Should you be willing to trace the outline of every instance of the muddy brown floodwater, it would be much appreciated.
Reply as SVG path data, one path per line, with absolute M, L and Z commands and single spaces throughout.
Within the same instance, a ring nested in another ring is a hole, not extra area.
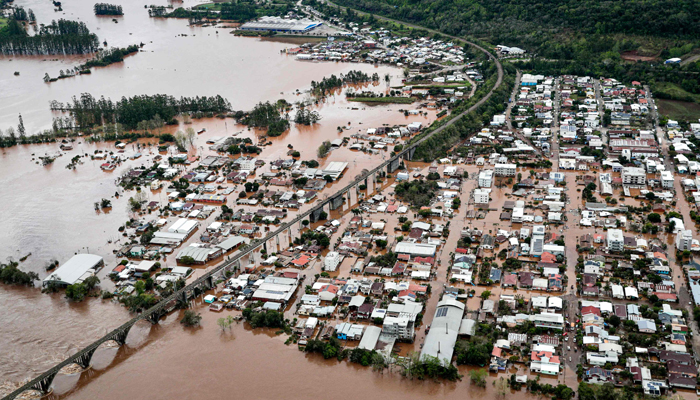
M 100 368 L 85 374 L 81 377 L 60 375 L 56 378 L 53 398 L 88 399 L 109 399 L 141 398 L 147 393 L 149 398 L 158 399 L 227 398 L 232 397 L 248 399 L 306 399 L 326 396 L 330 393 L 347 393 L 357 398 L 410 399 L 426 399 L 435 396 L 447 399 L 482 398 L 496 398 L 495 390 L 490 384 L 484 389 L 469 384 L 467 376 L 460 382 L 439 383 L 407 380 L 395 372 L 374 373 L 371 369 L 333 360 L 325 360 L 317 355 L 306 355 L 298 351 L 295 345 L 285 346 L 286 335 L 275 336 L 273 332 L 251 331 L 242 324 L 233 326 L 231 331 L 222 332 L 216 325 L 216 319 L 224 315 L 210 312 L 200 306 L 203 317 L 202 328 L 195 331 L 182 328 L 177 321 L 178 315 L 170 315 L 166 321 L 154 327 L 146 339 L 135 340 L 136 352 L 130 346 L 118 351 L 115 358 L 113 350 L 97 352 L 96 361 L 102 363 Z M 461 374 L 468 374 L 468 368 L 460 367 Z M 108 369 L 102 370 L 104 363 L 112 361 Z M 556 379 L 543 378 L 545 382 L 556 383 Z
M 392 84 L 399 84 L 402 71 L 393 67 L 364 64 L 299 62 L 279 51 L 297 45 L 301 40 L 238 38 L 225 27 L 189 27 L 186 20 L 149 18 L 143 2 L 121 1 L 125 15 L 115 23 L 109 18 L 93 16 L 94 1 L 74 0 L 63 3 L 64 12 L 54 12 L 50 1 L 40 0 L 15 0 L 15 5 L 34 10 L 39 24 L 60 18 L 82 21 L 111 47 L 145 43 L 143 50 L 110 67 L 94 68 L 91 73 L 46 84 L 42 79 L 45 73 L 54 76 L 83 62 L 87 57 L 72 56 L 0 57 L 0 130 L 16 126 L 21 112 L 28 134 L 50 128 L 52 118 L 61 114 L 49 111 L 50 100 L 66 101 L 85 92 L 118 100 L 123 96 L 163 93 L 176 96 L 221 95 L 230 101 L 234 109 L 250 109 L 258 102 L 283 98 L 290 102 L 307 99 L 311 80 L 355 70 L 392 76 Z M 0 219 L 4 223 L 0 235 L 0 259 L 19 259 L 31 253 L 20 267 L 46 276 L 45 265 L 51 258 L 64 262 L 77 252 L 90 252 L 105 257 L 106 267 L 99 274 L 104 286 L 116 259 L 112 252 L 124 240 L 116 229 L 128 219 L 127 200 L 132 195 L 117 188 L 114 181 L 127 169 L 150 164 L 157 153 L 152 148 L 142 149 L 143 157 L 125 162 L 109 173 L 100 170 L 100 161 L 87 160 L 73 171 L 65 168 L 72 157 L 100 150 L 115 151 L 113 143 L 88 144 L 78 137 L 72 150 L 63 153 L 53 164 L 43 168 L 36 163 L 37 157 L 60 152 L 57 144 L 21 146 L 0 150 Z M 110 302 L 92 298 L 79 304 L 68 304 L 61 294 L 41 295 L 38 289 L 0 287 L 0 384 L 30 379 L 130 318 L 128 311 Z M 316 159 L 316 149 L 322 141 L 340 138 L 374 127 L 421 121 L 426 125 L 435 119 L 435 111 L 406 117 L 399 109 L 415 109 L 417 105 L 390 105 L 368 106 L 347 102 L 341 93 L 314 107 L 323 118 L 315 127 L 296 127 L 271 142 L 259 157 L 268 163 L 286 156 L 288 143 L 301 153 L 301 160 Z M 284 354 L 286 368 L 302 372 L 306 368 L 321 381 L 318 362 L 305 363 L 288 348 L 269 343 L 278 339 L 245 333 L 239 328 L 231 341 L 242 355 L 227 355 L 221 373 L 241 376 L 240 385 L 251 378 L 243 363 L 256 363 L 255 358 L 277 364 L 275 353 Z M 178 341 L 194 340 L 215 353 L 218 346 L 209 346 L 211 338 L 182 332 L 178 324 L 174 327 L 154 327 L 144 346 L 168 353 L 196 348 Z M 333 192 L 353 180 L 364 169 L 369 169 L 388 157 L 389 151 L 376 155 L 350 151 L 345 147 L 333 151 L 321 162 L 346 161 L 350 163 L 343 178 L 329 186 L 324 194 Z M 206 133 L 199 135 L 195 151 L 200 156 L 210 154 L 205 139 L 234 134 L 255 139 L 255 133 L 229 119 L 193 120 L 193 129 L 206 128 Z M 128 365 L 121 357 L 129 350 L 100 349 L 95 366 L 107 366 L 116 353 L 117 365 Z M 62 378 L 56 381 L 56 393 L 69 392 L 75 383 Z M 95 211 L 92 203 L 108 197 L 114 207 L 104 211 Z M 164 191 L 148 192 L 150 200 L 167 201 Z M 366 88 L 380 93 L 388 87 L 383 81 Z M 366 372 L 348 368 L 361 379 L 376 379 Z M 206 367 L 197 367 L 204 382 L 212 376 Z M 151 365 L 144 368 L 160 376 L 161 366 Z M 198 2 L 184 1 L 173 5 L 188 7 Z M 138 150 L 130 145 L 125 154 L 132 154 Z M 286 385 L 270 388 L 283 393 Z M 234 207 L 235 196 L 230 196 L 228 205 Z M 351 127 L 339 134 L 337 126 Z M 103 373 L 85 373 L 81 379 Z M 113 395 L 121 398 L 125 395 L 117 390 Z M 327 371 L 344 371 L 342 366 Z M 185 126 L 167 128 L 173 132 Z M 238 357 L 240 362 L 228 363 Z M 156 376 L 146 379 L 161 380 Z

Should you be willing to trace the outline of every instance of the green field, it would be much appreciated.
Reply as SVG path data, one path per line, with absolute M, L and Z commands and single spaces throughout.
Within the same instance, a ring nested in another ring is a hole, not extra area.
M 685 120 L 693 122 L 697 122 L 700 118 L 700 104 L 688 102 L 673 100 L 657 99 L 657 105 L 658 105 L 660 114 L 675 120 Z
M 201 4 L 194 7 L 194 9 L 198 9 L 202 10 L 206 9 L 207 10 L 217 11 L 221 11 L 221 3 L 204 3 L 206 4 Z
M 677 85 L 672 83 L 666 82 L 657 82 L 652 88 L 652 93 L 662 92 L 670 96 L 674 99 L 678 100 L 685 99 L 692 99 L 695 103 L 700 103 L 700 95 L 690 93 L 686 91 Z
M 416 100 L 415 98 L 401 97 L 355 97 L 351 98 L 347 98 L 348 101 L 368 103 L 387 104 L 408 104 L 412 103 Z
M 6 26 L 7 24 L 7 18 L 0 17 L 0 29 Z

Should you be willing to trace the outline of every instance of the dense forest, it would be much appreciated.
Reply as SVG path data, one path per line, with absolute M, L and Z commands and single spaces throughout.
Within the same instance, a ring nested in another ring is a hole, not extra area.
M 696 39 L 700 34 L 700 15 L 697 11 L 698 2 L 693 0 L 540 0 L 535 2 L 526 0 L 465 0 L 457 2 L 449 0 L 338 0 L 339 4 L 417 24 L 442 31 L 452 35 L 489 37 L 494 40 L 514 40 L 521 36 L 538 36 L 567 31 L 576 31 L 588 34 L 603 34 L 620 33 L 638 35 Z
M 32 36 L 28 35 L 22 23 L 11 17 L 6 25 L 0 31 L 0 54 L 15 55 L 86 54 L 96 52 L 99 48 L 99 42 L 97 36 L 89 31 L 86 25 L 82 22 L 63 20 L 53 21 L 48 25 L 41 25 L 36 34 Z
M 54 110 L 68 111 L 74 119 L 77 126 L 83 128 L 87 128 L 106 122 L 114 122 L 120 124 L 129 129 L 135 129 L 140 122 L 150 120 L 157 116 L 168 122 L 181 113 L 208 113 L 219 114 L 231 111 L 231 104 L 219 95 L 210 97 L 182 97 L 178 99 L 172 96 L 163 94 L 134 96 L 129 98 L 125 97 L 116 102 L 102 97 L 98 99 L 88 93 L 83 93 L 79 98 L 74 96 L 68 104 L 64 105 L 53 101 L 50 107 Z
M 114 16 L 123 15 L 122 6 L 113 4 L 103 3 L 96 3 L 94 6 L 94 11 L 95 15 L 105 15 Z

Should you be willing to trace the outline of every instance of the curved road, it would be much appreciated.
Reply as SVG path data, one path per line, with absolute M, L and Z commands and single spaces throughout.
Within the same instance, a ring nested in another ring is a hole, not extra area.
M 493 92 L 502 85 L 504 72 L 500 61 L 483 47 L 465 39 L 445 34 L 441 32 L 383 17 L 375 18 L 397 23 L 417 29 L 421 29 L 465 42 L 487 54 L 490 59 L 496 63 L 498 76 L 494 87 L 481 99 L 468 109 L 458 114 L 450 115 L 449 120 L 436 129 L 415 142 L 371 171 L 364 174 L 341 190 L 330 196 L 323 202 L 301 214 L 261 240 L 254 241 L 229 260 L 212 269 L 191 283 L 142 313 L 113 330 L 106 335 L 67 358 L 39 376 L 31 380 L 2 399 L 11 400 L 16 398 L 26 391 L 50 385 L 53 378 L 63 367 L 71 364 L 78 363 L 86 357 L 90 358 L 99 346 L 108 341 L 113 340 L 120 335 L 127 333 L 134 324 L 141 320 L 157 320 L 162 315 L 169 305 L 215 278 L 240 260 L 260 247 L 307 217 L 312 213 L 320 210 L 333 199 L 343 194 L 377 172 L 383 170 L 393 162 L 409 155 L 412 150 L 431 137 L 452 125 L 458 120 L 476 109 L 492 96 Z M 356 10 L 358 14 L 367 14 Z M 340 8 L 345 8 L 328 2 Z

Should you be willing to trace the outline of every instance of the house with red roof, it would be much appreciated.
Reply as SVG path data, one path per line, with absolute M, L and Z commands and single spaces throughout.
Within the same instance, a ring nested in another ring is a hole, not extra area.
M 542 253 L 541 258 L 542 262 L 551 263 L 556 263 L 556 256 L 551 253 L 547 252 L 543 252 L 545 253 Z
M 533 372 L 540 373 L 548 375 L 558 375 L 560 367 L 560 361 L 558 356 L 553 355 L 553 353 L 548 351 L 531 351 L 531 359 L 530 370 Z
M 600 309 L 596 307 L 592 306 L 586 306 L 581 308 L 581 316 L 585 315 L 594 314 L 598 316 L 602 316 Z
M 306 254 L 301 254 L 291 261 L 292 264 L 297 267 L 302 268 L 307 266 L 310 260 L 310 257 Z

